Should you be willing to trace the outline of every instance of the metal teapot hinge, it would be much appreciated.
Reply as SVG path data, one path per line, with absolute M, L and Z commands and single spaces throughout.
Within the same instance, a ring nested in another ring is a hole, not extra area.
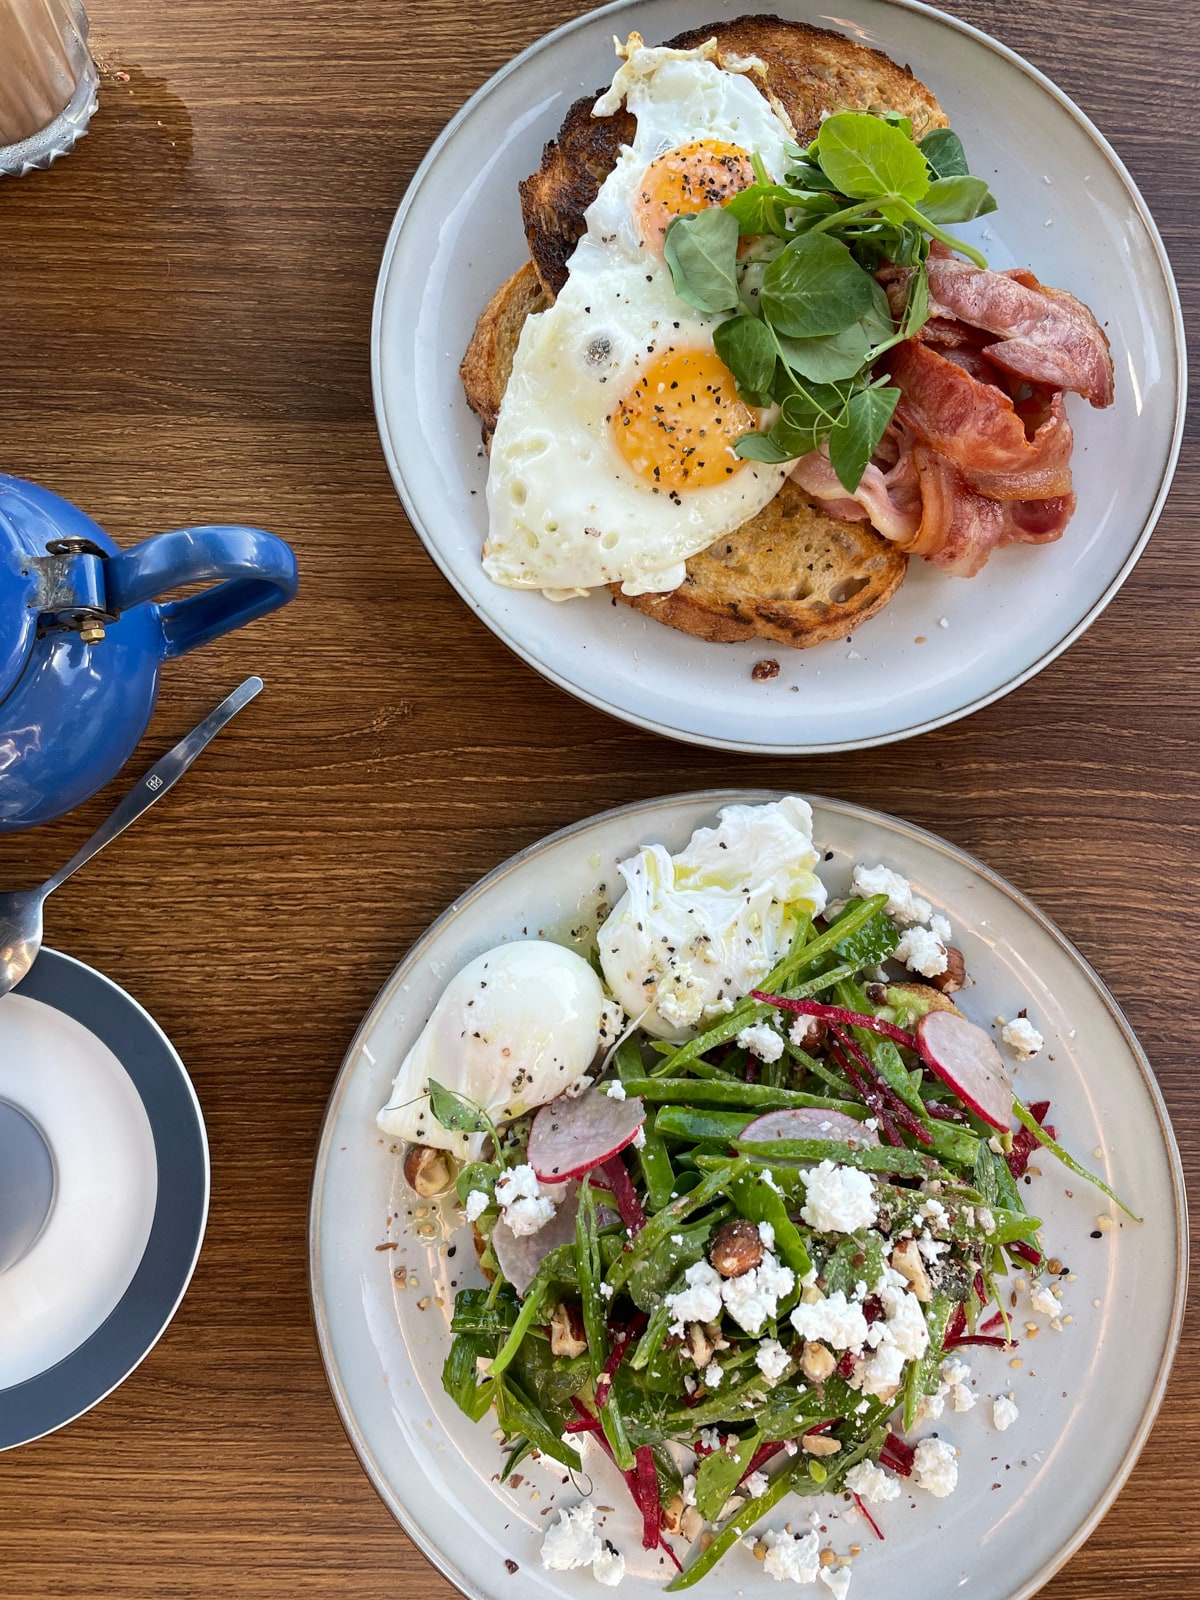
M 47 542 L 45 557 L 34 558 L 31 564 L 38 571 L 40 580 L 32 604 L 38 612 L 37 633 L 39 638 L 59 632 L 76 632 L 83 643 L 94 644 L 104 640 L 106 626 L 118 619 L 119 614 L 108 609 L 104 569 L 109 553 L 87 538 L 63 538 Z

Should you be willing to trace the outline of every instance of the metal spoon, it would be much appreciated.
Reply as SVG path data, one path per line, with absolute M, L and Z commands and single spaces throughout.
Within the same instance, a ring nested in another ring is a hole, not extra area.
M 50 1212 L 55 1190 L 55 1170 L 50 1151 L 39 1129 L 22 1111 L 5 1101 L 0 1101 L 0 1275 L 23 1258 L 38 1238 Z
M 250 676 L 145 775 L 89 840 L 66 865 L 37 889 L 0 894 L 0 997 L 6 994 L 26 975 L 40 950 L 43 934 L 42 906 L 46 898 L 96 853 L 112 841 L 174 785 L 210 741 L 264 687 L 262 678 Z

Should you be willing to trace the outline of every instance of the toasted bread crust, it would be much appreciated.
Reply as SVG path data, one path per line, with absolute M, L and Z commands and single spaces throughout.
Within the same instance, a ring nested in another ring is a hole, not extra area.
M 510 376 L 521 329 L 528 315 L 545 309 L 548 302 L 532 263 L 527 261 L 496 292 L 479 318 L 471 340 L 460 366 L 460 373 L 469 404 L 482 420 L 486 441 L 495 428 L 502 398 Z
M 779 103 L 793 124 L 799 142 L 806 143 L 816 136 L 823 111 L 888 109 L 910 116 L 918 133 L 948 122 L 933 96 L 906 67 L 840 33 L 768 15 L 754 15 L 689 30 L 666 42 L 672 48 L 693 49 L 714 37 L 721 52 L 760 58 L 766 69 L 765 84 L 755 77 L 750 80 Z M 593 117 L 592 108 L 602 89 L 573 103 L 556 139 L 546 145 L 540 169 L 520 185 L 521 205 L 530 252 L 543 286 L 552 298 L 566 281 L 568 260 L 584 230 L 584 215 L 616 161 L 621 145 L 632 143 L 637 121 L 623 108 L 610 117 Z
M 905 575 L 908 558 L 865 522 L 845 523 L 828 516 L 789 479 L 774 500 L 747 523 L 686 563 L 686 581 L 670 594 L 629 597 L 612 590 L 625 604 L 676 629 L 711 642 L 735 642 L 758 636 L 792 648 L 803 648 L 846 636 L 881 610 L 896 593 Z M 547 303 L 532 263 L 527 263 L 500 287 L 482 314 L 460 369 L 468 401 L 481 419 L 486 443 L 494 429 L 524 319 Z
M 685 582 L 668 595 L 624 596 L 614 584 L 611 591 L 633 608 L 686 633 L 715 642 L 733 642 L 757 636 L 791 648 L 805 648 L 845 637 L 882 610 L 898 591 L 907 570 L 907 558 L 865 522 L 843 523 L 817 507 L 790 478 L 774 499 L 746 524 L 687 561 Z

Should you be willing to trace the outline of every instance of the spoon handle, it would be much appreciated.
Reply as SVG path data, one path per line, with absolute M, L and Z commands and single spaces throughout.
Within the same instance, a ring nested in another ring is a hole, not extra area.
M 129 792 L 81 849 L 43 886 L 45 894 L 51 893 L 93 856 L 111 842 L 173 786 L 217 733 L 263 689 L 263 679 L 251 675 L 203 720 L 203 721 L 168 752 Z

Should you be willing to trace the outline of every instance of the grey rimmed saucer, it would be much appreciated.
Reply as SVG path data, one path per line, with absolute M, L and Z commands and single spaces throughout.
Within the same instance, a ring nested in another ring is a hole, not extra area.
M 140 1364 L 169 1324 L 191 1279 L 205 1228 L 209 1195 L 209 1155 L 201 1111 L 183 1063 L 161 1029 L 139 1004 L 109 979 L 70 957 L 45 948 L 24 981 L 0 1002 L 0 1452 L 38 1438 L 70 1422 L 104 1398 Z

